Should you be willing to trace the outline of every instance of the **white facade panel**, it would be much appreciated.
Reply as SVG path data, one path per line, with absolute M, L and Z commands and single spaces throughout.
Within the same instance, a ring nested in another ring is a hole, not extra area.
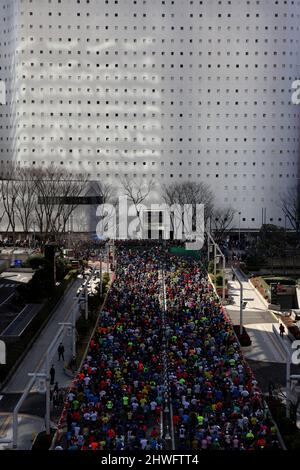
M 267 208 L 267 222 L 284 225 L 284 216 L 278 204 L 278 194 L 298 182 L 300 107 L 291 103 L 291 83 L 299 77 L 299 24 L 300 2 L 288 0 L 234 0 L 230 1 L 146 0 L 0 0 L 0 78 L 6 82 L 6 105 L 0 106 L 0 160 L 3 173 L 7 161 L 17 161 L 21 165 L 60 165 L 71 171 L 88 171 L 92 180 L 102 179 L 115 185 L 123 173 L 137 179 L 140 175 L 155 179 L 157 186 L 178 180 L 206 181 L 214 191 L 218 205 L 230 205 L 241 212 L 241 228 L 256 228 L 260 226 L 262 209 Z

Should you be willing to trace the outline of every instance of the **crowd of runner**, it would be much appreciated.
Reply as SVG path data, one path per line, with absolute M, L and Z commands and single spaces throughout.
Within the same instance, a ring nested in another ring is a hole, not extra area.
M 256 381 L 242 356 L 231 326 L 208 282 L 204 271 L 198 262 L 173 256 L 155 247 L 146 250 L 118 249 L 116 277 L 109 294 L 105 310 L 101 314 L 97 329 L 90 343 L 88 354 L 68 396 L 63 416 L 66 432 L 58 437 L 57 448 L 104 450 L 158 450 L 170 448 L 162 423 L 165 389 L 162 355 L 163 334 L 162 321 L 162 289 L 165 282 L 167 313 L 167 324 L 164 331 L 167 337 L 169 391 L 171 399 L 173 430 L 173 442 L 178 449 L 234 449 L 238 450 L 275 448 L 279 447 L 276 430 L 266 410 Z
M 232 325 L 212 291 L 206 275 L 196 264 L 177 261 L 175 273 L 170 271 L 167 277 L 169 336 L 169 378 L 171 385 L 173 408 L 173 418 L 180 448 L 203 449 L 232 449 L 241 450 L 273 448 L 279 448 L 276 429 L 265 407 L 260 390 L 250 368 L 244 360 L 233 332 Z

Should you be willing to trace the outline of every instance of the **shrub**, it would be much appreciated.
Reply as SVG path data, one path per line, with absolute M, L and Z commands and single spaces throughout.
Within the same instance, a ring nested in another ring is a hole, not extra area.
M 30 268 L 34 270 L 38 270 L 39 268 L 44 267 L 47 263 L 47 262 L 43 256 L 39 255 L 35 255 L 27 259 L 26 263 Z M 24 262 L 23 265 L 24 267 Z

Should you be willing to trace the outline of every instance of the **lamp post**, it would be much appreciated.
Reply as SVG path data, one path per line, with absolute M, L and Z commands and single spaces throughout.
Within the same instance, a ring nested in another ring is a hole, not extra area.
M 99 267 L 99 289 L 100 297 L 102 298 L 103 289 L 102 272 L 102 253 L 100 248 L 100 253 L 99 262 L 100 260 Z
M 237 275 L 237 271 L 232 267 L 232 271 L 235 276 L 235 277 L 239 284 L 240 288 L 240 335 L 244 334 L 243 333 L 243 286 L 238 274 Z
M 234 274 L 235 278 L 239 284 L 240 288 L 240 335 L 244 334 L 243 333 L 243 311 L 245 307 L 246 309 L 246 305 L 248 301 L 252 301 L 255 299 L 253 298 L 243 298 L 243 287 L 242 280 L 239 275 L 235 268 L 232 267 L 232 273 Z M 245 306 L 244 304 L 245 301 Z
M 17 450 L 18 442 L 18 413 L 23 403 L 30 391 L 36 381 L 37 378 L 41 378 L 47 382 L 47 372 L 45 373 L 29 373 L 28 375 L 30 379 L 22 395 L 16 405 L 13 411 L 13 436 L 12 440 L 13 448 Z M 49 422 L 47 416 L 47 410 L 46 413 L 46 432 L 48 429 L 48 422 L 49 424 L 49 435 L 50 433 L 50 399 L 49 401 Z M 46 385 L 46 389 L 42 390 L 43 393 L 47 392 L 48 387 Z M 50 393 L 50 387 L 48 392 Z
M 224 303 L 225 297 L 225 275 L 226 261 L 225 256 L 218 245 L 216 243 L 208 230 L 206 230 L 208 247 L 208 262 L 209 260 L 209 252 L 210 246 L 213 246 L 214 250 L 214 276 L 216 276 L 216 271 L 217 251 L 222 258 L 223 262 L 223 266 L 222 287 L 222 300 Z
M 85 301 L 85 320 L 88 320 L 88 312 L 89 314 L 88 307 L 88 284 L 90 281 L 94 273 L 95 269 L 94 267 L 89 277 L 86 281 L 84 289 Z
M 48 348 L 45 357 L 45 370 L 41 373 L 36 372 L 28 374 L 30 379 L 22 395 L 14 409 L 13 414 L 13 448 L 17 448 L 18 438 L 18 412 L 31 389 L 37 378 L 42 378 L 45 382 L 45 388 L 42 392 L 46 394 L 46 407 L 45 420 L 46 434 L 50 436 L 50 379 L 49 375 L 50 365 L 50 361 L 53 355 L 53 351 L 57 344 L 59 339 L 63 332 L 65 327 L 72 327 L 73 338 L 72 345 L 72 351 L 73 357 L 76 357 L 76 314 L 77 310 L 76 307 L 78 303 L 78 299 L 75 297 L 72 309 L 72 322 L 68 322 L 58 323 L 59 328 Z
M 239 218 L 239 222 L 238 235 L 239 249 L 240 247 L 240 232 L 241 216 L 241 211 L 238 212 Z
M 285 228 L 284 245 L 284 258 L 285 262 L 284 266 L 285 268 L 284 273 L 286 276 L 287 264 L 287 258 L 286 254 L 287 250 L 287 216 L 285 213 Z
M 33 249 L 35 249 L 36 232 L 36 225 L 34 221 L 33 228 Z

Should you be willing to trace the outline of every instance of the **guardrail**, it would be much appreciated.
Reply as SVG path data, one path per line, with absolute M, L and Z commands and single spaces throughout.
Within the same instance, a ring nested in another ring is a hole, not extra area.
M 91 333 L 81 360 L 80 364 L 77 369 L 77 370 L 66 395 L 67 396 L 69 391 L 71 390 L 75 383 L 77 374 L 81 370 L 89 349 L 90 342 L 94 335 L 99 324 L 101 314 L 103 311 L 106 304 L 109 293 L 112 285 L 114 281 L 114 275 L 113 275 L 108 287 L 108 289 L 106 293 L 100 309 L 99 315 L 97 319 L 94 327 Z M 54 450 L 55 444 L 59 439 L 59 433 L 61 433 L 64 425 L 63 420 L 64 416 L 65 404 L 59 421 L 57 427 L 56 431 L 53 437 L 51 445 L 49 450 Z
M 4 339 L 8 339 L 19 338 L 29 326 L 30 324 L 39 312 L 43 305 L 44 304 L 27 304 L 21 311 L 17 316 L 5 329 L 1 334 L 0 337 Z
M 268 412 L 273 424 L 276 429 L 278 440 L 282 449 L 287 450 L 286 446 L 283 439 L 278 427 L 274 419 L 267 403 L 263 398 L 263 403 L 264 407 L 267 411 Z M 247 361 L 242 351 L 240 342 L 233 328 L 233 333 L 235 337 L 240 349 L 240 353 L 242 357 L 244 362 L 247 363 Z M 221 302 L 223 311 L 224 316 L 226 320 L 230 322 L 232 326 L 233 326 L 232 322 L 226 310 L 226 308 Z M 221 301 L 221 300 L 211 280 L 209 273 L 207 273 L 210 282 L 216 295 L 220 301 Z M 263 396 L 262 391 L 261 394 Z

